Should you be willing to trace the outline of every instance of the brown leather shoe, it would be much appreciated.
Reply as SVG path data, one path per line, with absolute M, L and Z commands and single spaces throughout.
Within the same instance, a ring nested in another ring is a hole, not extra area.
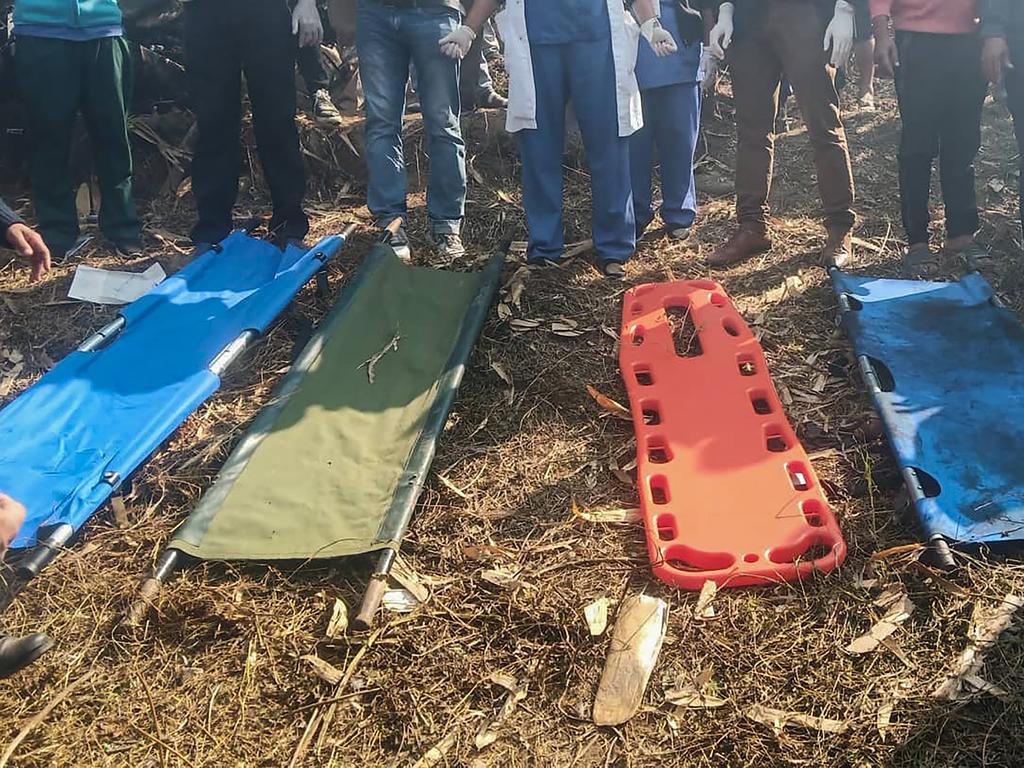
M 759 253 L 765 252 L 771 249 L 772 243 L 764 227 L 758 225 L 744 224 L 732 235 L 728 241 L 708 257 L 708 265 L 714 268 L 723 268 L 738 264 Z
M 847 230 L 832 229 L 828 231 L 828 238 L 822 252 L 822 264 L 827 269 L 833 267 L 843 269 L 853 261 L 853 247 L 851 233 Z

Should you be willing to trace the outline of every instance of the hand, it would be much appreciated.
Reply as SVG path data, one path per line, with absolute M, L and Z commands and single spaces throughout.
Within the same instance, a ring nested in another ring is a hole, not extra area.
M 465 58 L 468 54 L 472 45 L 476 38 L 476 34 L 473 29 L 466 25 L 461 25 L 455 30 L 444 37 L 439 42 L 442 52 L 447 56 L 453 59 L 460 60 Z
M 717 84 L 719 65 L 719 59 L 713 55 L 709 49 L 705 49 L 701 55 L 700 69 L 704 75 L 701 84 L 702 93 L 706 94 L 714 92 Z
M 6 552 L 25 519 L 26 511 L 23 505 L 3 493 L 0 493 L 0 558 Z
M 991 83 L 998 84 L 1002 79 L 1005 71 L 1013 68 L 1006 39 L 1000 37 L 985 38 L 982 53 L 982 65 L 986 76 Z
M 314 0 L 298 0 L 292 14 L 292 29 L 293 35 L 297 35 L 300 47 L 308 47 L 319 46 L 323 39 L 323 29 L 321 20 Z
M 733 2 L 724 2 L 720 8 L 717 22 L 709 33 L 709 48 L 711 55 L 720 60 L 725 59 L 725 52 L 731 43 L 734 31 L 733 17 L 734 7 Z
M 651 18 L 642 24 L 640 28 L 641 33 L 648 42 L 656 55 L 659 57 L 667 56 L 677 52 L 678 48 L 671 34 L 661 26 L 660 21 L 656 18 Z
M 874 57 L 878 75 L 885 78 L 894 78 L 896 69 L 900 66 L 898 51 L 895 40 L 887 29 L 881 32 L 876 31 L 875 38 L 875 52 Z
M 7 243 L 20 255 L 32 263 L 32 272 L 31 281 L 36 282 L 51 269 L 51 254 L 42 237 L 36 232 L 24 224 L 16 223 L 7 228 Z
M 837 0 L 833 17 L 826 30 L 823 47 L 826 52 L 832 49 L 831 60 L 831 65 L 837 68 L 846 66 L 849 61 L 852 52 L 855 30 L 855 15 L 853 6 L 846 0 Z

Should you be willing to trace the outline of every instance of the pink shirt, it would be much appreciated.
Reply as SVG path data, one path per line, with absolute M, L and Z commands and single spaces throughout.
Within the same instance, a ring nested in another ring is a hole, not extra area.
M 963 34 L 973 32 L 977 27 L 977 0 L 870 0 L 871 17 L 888 16 L 892 18 L 896 30 L 904 31 L 945 34 Z

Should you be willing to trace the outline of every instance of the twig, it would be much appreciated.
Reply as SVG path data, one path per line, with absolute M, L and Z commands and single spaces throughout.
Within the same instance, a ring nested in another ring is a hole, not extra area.
M 25 739 L 30 731 L 45 720 L 47 716 L 77 688 L 92 676 L 94 670 L 90 670 L 74 682 L 68 685 L 47 705 L 38 713 L 28 720 L 11 742 L 0 758 L 0 768 L 6 768 L 8 762 L 21 742 Z
M 365 366 L 367 369 L 368 382 L 372 385 L 375 380 L 375 366 L 389 351 L 398 351 L 398 345 L 401 337 L 400 333 L 397 329 L 395 333 L 389 342 L 379 351 L 358 366 L 357 370 Z
M 143 686 L 149 706 L 154 727 L 157 736 L 154 740 L 160 747 L 161 766 L 166 767 L 167 761 L 166 744 L 162 741 L 163 737 L 161 731 L 158 717 L 152 695 L 147 682 L 141 673 L 136 674 Z

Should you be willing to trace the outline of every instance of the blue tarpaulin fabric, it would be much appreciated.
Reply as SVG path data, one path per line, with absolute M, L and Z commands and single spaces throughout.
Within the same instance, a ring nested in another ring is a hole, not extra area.
M 207 252 L 122 311 L 125 329 L 106 347 L 94 352 L 74 351 L 0 413 L 0 489 L 25 504 L 28 515 L 12 546 L 19 548 L 32 546 L 55 525 L 68 524 L 77 530 L 114 491 L 118 480 L 126 478 L 201 404 L 219 388 L 220 379 L 208 366 L 224 349 L 247 330 L 262 332 L 322 265 L 321 256 L 338 245 L 325 240 L 308 252 L 291 245 L 286 251 L 237 231 L 221 243 L 222 250 Z
M 857 277 L 833 270 L 833 288 L 848 307 L 842 314 L 843 326 L 863 364 L 868 361 L 878 383 L 871 392 L 901 469 L 914 468 L 921 490 L 915 501 L 916 512 L 929 538 L 939 535 L 951 543 L 980 544 L 1012 548 L 1024 543 L 1024 434 L 1018 421 L 1024 407 L 1024 328 L 1012 313 L 993 303 L 993 290 L 979 274 L 971 273 L 958 282 L 931 282 Z

